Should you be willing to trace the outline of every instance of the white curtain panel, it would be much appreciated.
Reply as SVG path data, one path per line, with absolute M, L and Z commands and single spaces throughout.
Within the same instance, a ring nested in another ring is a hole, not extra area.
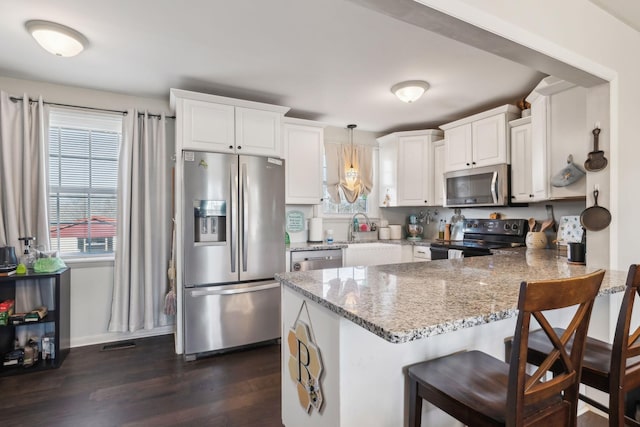
M 36 102 L 30 102 L 26 93 L 21 100 L 11 100 L 11 96 L 2 90 L 0 98 L 0 246 L 14 246 L 17 257 L 24 251 L 19 237 L 36 237 L 36 245 L 49 249 L 49 235 L 47 206 L 48 194 L 46 166 L 47 162 L 47 154 L 45 134 L 45 117 L 42 97 Z M 22 281 L 16 287 L 16 311 L 24 312 L 43 304 L 39 287 L 29 281 Z
M 325 155 L 327 167 L 327 190 L 332 200 L 337 204 L 340 200 L 340 187 L 346 199 L 349 203 L 354 203 L 360 196 L 369 194 L 373 187 L 373 152 L 372 147 L 361 145 L 347 145 L 335 143 L 325 143 Z M 347 184 L 345 172 L 352 164 L 358 171 L 358 182 L 352 187 Z
M 21 253 L 22 245 L 18 237 L 36 237 L 36 245 L 43 245 L 48 251 L 49 245 L 49 235 L 47 206 L 48 194 L 46 166 L 46 140 L 44 136 L 45 119 L 43 101 L 30 102 L 26 93 L 21 101 L 12 101 L 8 93 L 0 92 L 0 185 L 0 245 L 15 246 L 17 255 Z
M 109 332 L 131 332 L 141 329 L 151 329 L 173 323 L 173 317 L 163 314 L 164 300 L 168 287 L 167 267 L 170 256 L 172 176 L 171 154 L 174 147 L 167 145 L 165 116 L 151 117 L 146 114 L 139 115 L 136 110 L 128 111 L 123 124 L 123 140 L 120 152 L 118 178 L 118 218 L 113 297 Z

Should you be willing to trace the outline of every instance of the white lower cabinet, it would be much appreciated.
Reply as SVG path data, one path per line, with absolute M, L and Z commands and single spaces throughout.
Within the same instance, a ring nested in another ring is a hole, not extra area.
M 413 252 L 412 257 L 414 262 L 426 262 L 431 261 L 431 257 L 430 248 L 429 246 L 417 246 L 417 245 L 413 247 Z

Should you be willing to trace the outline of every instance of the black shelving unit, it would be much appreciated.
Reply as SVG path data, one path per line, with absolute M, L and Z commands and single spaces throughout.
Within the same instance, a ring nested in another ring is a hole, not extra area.
M 52 286 L 51 290 L 54 306 L 49 308 L 47 315 L 39 321 L 13 325 L 0 326 L 0 377 L 4 376 L 21 374 L 59 368 L 70 350 L 70 271 L 68 267 L 53 273 L 35 273 L 31 271 L 22 275 L 15 274 L 11 276 L 0 276 L 0 301 L 12 299 L 16 300 L 16 284 L 22 281 L 33 281 L 26 286 L 43 286 L 43 281 L 47 281 L 44 286 Z M 46 329 L 53 329 L 55 340 L 55 360 L 40 360 L 31 367 L 4 367 L 2 362 L 5 354 L 13 350 L 16 334 L 20 328 L 29 328 L 39 324 L 47 324 Z

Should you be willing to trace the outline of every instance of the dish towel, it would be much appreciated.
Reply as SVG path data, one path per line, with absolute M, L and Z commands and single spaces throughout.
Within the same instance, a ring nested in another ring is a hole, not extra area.
M 448 252 L 448 259 L 461 258 L 463 258 L 463 251 L 461 250 L 453 249 L 449 249 Z

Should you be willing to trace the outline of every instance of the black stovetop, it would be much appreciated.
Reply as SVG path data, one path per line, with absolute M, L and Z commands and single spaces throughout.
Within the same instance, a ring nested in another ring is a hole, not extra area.
M 484 249 L 488 250 L 493 249 L 524 246 L 528 225 L 526 220 L 522 219 L 496 220 L 482 219 L 469 219 L 464 221 L 464 240 L 452 241 L 438 241 L 431 243 L 431 247 L 453 249 Z

